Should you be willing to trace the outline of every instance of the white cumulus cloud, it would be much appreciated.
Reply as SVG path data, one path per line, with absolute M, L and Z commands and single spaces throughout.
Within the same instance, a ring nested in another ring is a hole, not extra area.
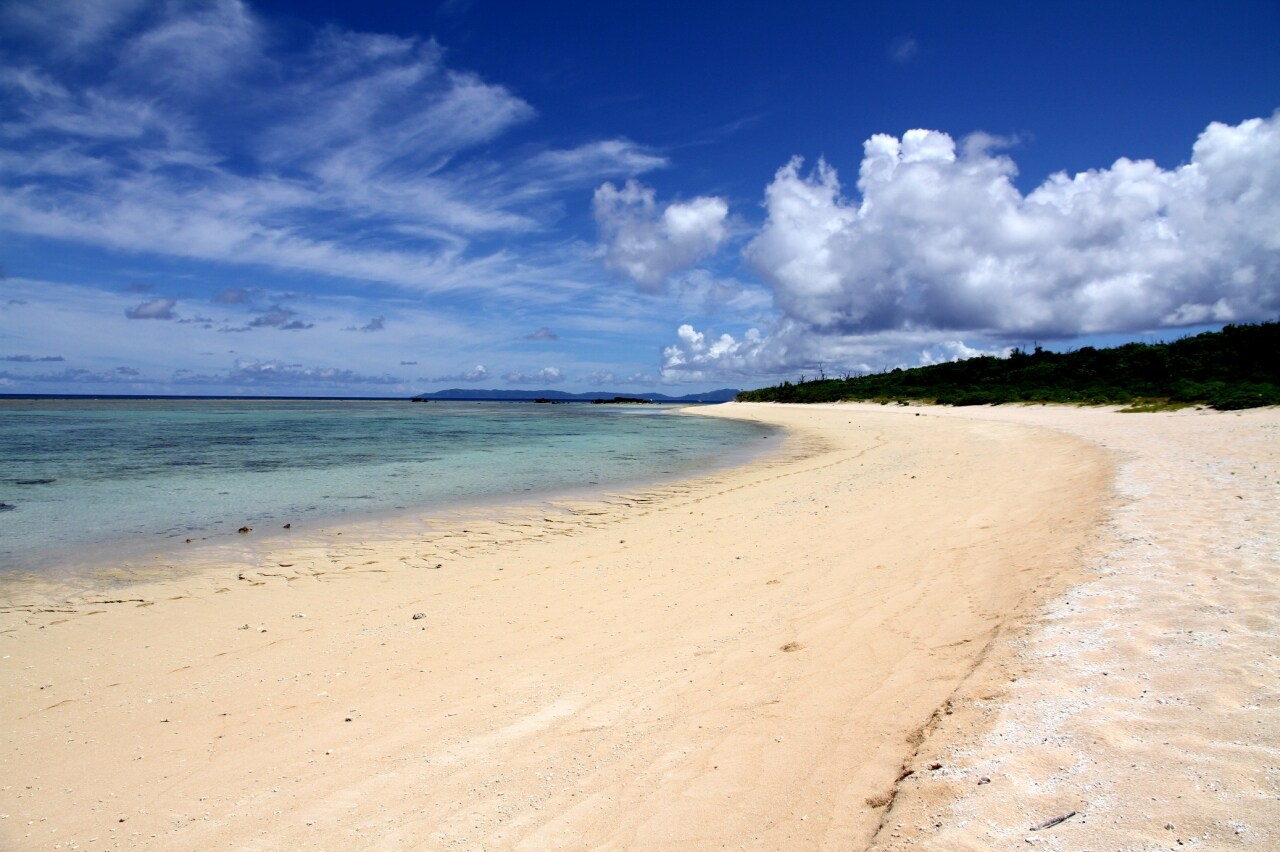
M 773 371 L 775 362 L 785 361 L 785 350 L 779 353 L 757 329 L 751 328 L 738 340 L 726 332 L 715 338 L 696 330 L 688 323 L 681 325 L 677 332 L 677 342 L 664 348 L 661 356 L 664 380 L 700 380 L 711 375 L 747 375 Z
M 845 196 L 836 170 L 823 161 L 806 174 L 798 157 L 783 166 L 765 190 L 766 220 L 744 255 L 771 288 L 779 317 L 769 334 L 707 341 L 686 325 L 664 355 L 666 370 L 723 368 L 736 373 L 747 357 L 776 371 L 832 359 L 874 339 L 903 341 L 931 333 L 922 360 L 945 360 L 970 348 L 960 340 L 1064 339 L 1083 334 L 1136 331 L 1217 322 L 1266 320 L 1280 313 L 1280 116 L 1231 124 L 1211 123 L 1194 142 L 1189 162 L 1168 170 L 1149 160 L 1120 159 L 1109 167 L 1076 174 L 1056 173 L 1026 195 L 1016 187 L 1014 160 L 993 150 L 1002 141 L 979 133 L 958 147 L 947 133 L 913 129 L 902 136 L 876 135 L 865 142 L 855 198 Z
M 145 319 L 172 320 L 178 318 L 174 310 L 177 303 L 175 299 L 165 298 L 157 298 L 140 304 L 133 308 L 125 310 L 125 315 L 131 319 Z
M 562 371 L 556 367 L 546 367 L 531 373 L 514 371 L 506 373 L 503 377 L 506 382 L 517 384 L 534 382 L 547 383 L 557 383 L 563 381 Z
M 1167 171 L 1151 161 L 1119 160 L 1109 168 L 1074 175 L 1056 174 L 1025 196 L 1014 186 L 1014 162 L 979 143 L 958 154 L 951 136 L 937 131 L 911 130 L 901 138 L 878 134 L 865 142 L 856 200 L 843 199 L 836 171 L 822 162 L 812 174 L 802 175 L 798 158 L 781 168 L 766 191 L 767 222 L 746 252 L 749 259 L 772 286 L 781 312 L 820 331 L 845 332 L 917 327 L 996 333 L 1059 336 L 1266 317 L 1280 309 L 1280 118 L 1210 125 L 1195 143 L 1189 163 Z
M 992 356 L 1004 358 L 1010 355 L 1013 347 L 1004 347 L 996 349 L 985 349 L 968 346 L 963 341 L 955 340 L 948 340 L 920 351 L 919 364 L 925 366 L 943 363 L 956 362 L 979 356 Z
M 972 346 L 959 339 L 941 339 L 934 330 L 890 330 L 854 335 L 820 335 L 794 320 L 782 319 L 770 325 L 766 332 L 754 327 L 739 335 L 698 331 L 688 323 L 678 329 L 676 342 L 662 349 L 662 381 L 673 384 L 701 381 L 759 381 L 762 376 L 774 379 L 857 374 L 957 360 L 983 355 L 1006 356 L 1011 346 Z
M 606 265 L 632 279 L 642 290 L 653 291 L 661 289 L 670 274 L 693 264 L 717 250 L 726 238 L 727 202 L 717 197 L 697 197 L 687 202 L 672 203 L 659 211 L 653 189 L 629 179 L 620 189 L 610 182 L 603 183 L 594 193 L 593 210 L 597 224 L 607 244 Z
M 484 380 L 489 377 L 489 370 L 482 364 L 478 364 L 473 367 L 460 373 L 434 377 L 429 381 L 442 382 L 476 382 Z

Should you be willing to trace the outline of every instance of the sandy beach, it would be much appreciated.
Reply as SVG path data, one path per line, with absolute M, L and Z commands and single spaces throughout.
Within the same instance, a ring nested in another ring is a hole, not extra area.
M 73 590 L 10 584 L 0 591 L 0 849 L 1023 849 L 1276 849 L 1280 838 L 1280 411 L 1121 414 L 1111 409 L 727 405 L 701 410 L 706 415 L 757 419 L 787 428 L 782 446 L 757 463 L 645 491 L 395 528 L 352 525 L 205 554 L 145 581 Z

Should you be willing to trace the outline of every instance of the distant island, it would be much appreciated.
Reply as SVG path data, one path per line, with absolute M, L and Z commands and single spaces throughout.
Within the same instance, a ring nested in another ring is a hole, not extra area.
M 738 389 L 724 389 L 675 397 L 659 393 L 620 394 L 616 392 L 598 392 L 576 393 L 548 390 L 512 390 L 451 388 L 446 390 L 416 395 L 411 399 L 417 403 L 435 400 L 472 401 L 576 402 L 627 403 L 716 403 L 732 401 L 741 393 Z
M 590 404 L 600 405 L 601 404 L 638 404 L 647 405 L 654 404 L 652 400 L 632 397 L 615 396 L 614 398 L 610 399 L 599 398 L 590 400 Z M 585 402 L 585 400 L 574 400 L 552 399 L 544 397 L 540 397 L 532 401 L 535 403 L 542 404 L 567 404 L 577 402 Z
M 821 377 L 738 393 L 739 401 L 794 402 L 812 403 L 851 400 L 909 403 L 914 401 L 957 406 L 1022 402 L 1039 403 L 1124 404 L 1136 411 L 1202 405 L 1225 411 L 1280 404 L 1280 322 L 1227 326 L 1218 332 L 1208 332 L 1163 344 L 1131 343 L 1111 348 L 1084 347 L 1072 352 L 1054 353 L 1037 346 L 1030 353 L 1017 348 L 1006 358 L 986 356 L 936 365 L 837 378 Z

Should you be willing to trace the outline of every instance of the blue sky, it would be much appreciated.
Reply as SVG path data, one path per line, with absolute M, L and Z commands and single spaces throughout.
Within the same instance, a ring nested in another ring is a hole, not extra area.
M 1018 346 L 1165 339 L 1206 328 L 1280 317 L 1280 8 L 1274 3 L 851 3 L 305 2 L 214 0 L 7 0 L 0 16 L 0 392 L 399 395 L 450 387 L 689 392 L 943 360 Z

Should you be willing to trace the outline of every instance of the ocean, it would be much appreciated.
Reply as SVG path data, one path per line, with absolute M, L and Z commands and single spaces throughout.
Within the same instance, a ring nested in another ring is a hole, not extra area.
M 408 512 L 444 512 L 479 504 L 512 502 L 621 489 L 687 476 L 746 460 L 767 446 L 768 426 L 677 414 L 671 406 L 342 400 L 162 399 L 0 399 L 0 573 L 74 573 L 80 565 L 98 565 L 178 548 L 188 541 L 230 540 L 242 526 L 279 529 L 287 523 L 299 529 Z

